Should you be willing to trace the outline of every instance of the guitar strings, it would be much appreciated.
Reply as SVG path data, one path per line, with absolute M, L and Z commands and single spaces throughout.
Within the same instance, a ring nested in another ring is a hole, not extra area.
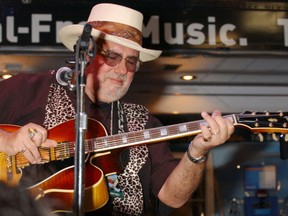
M 127 144 L 127 146 L 137 145 L 137 143 L 141 144 L 145 144 L 145 135 L 143 131 L 136 131 L 123 134 L 118 134 L 110 136 L 105 136 L 86 140 L 85 149 L 85 153 L 94 152 L 98 152 L 106 150 L 115 147 L 120 148 L 122 145 Z M 186 136 L 188 132 L 199 129 L 199 124 L 202 120 L 200 121 L 192 122 L 183 124 L 183 123 L 166 127 L 154 128 L 145 131 L 148 132 L 149 136 L 147 143 L 149 143 L 149 139 L 164 138 L 173 135 L 177 136 L 178 134 Z M 55 160 L 61 160 L 69 157 L 75 153 L 74 148 L 74 142 L 60 142 L 57 147 L 53 148 L 54 150 L 52 151 L 48 148 L 39 149 L 41 153 L 42 157 L 45 156 L 43 162 L 47 162 L 51 161 L 51 158 Z M 16 161 L 17 167 L 22 167 L 29 164 L 26 158 L 20 153 L 15 156 L 9 156 L 12 157 L 16 157 Z M 7 155 L 3 154 L 0 157 L 0 163 L 3 164 L 7 163 Z M 185 126 L 189 129 L 184 133 L 180 131 L 179 130 L 180 126 Z M 161 134 L 162 128 L 167 128 L 163 131 L 168 134 Z
M 152 142 L 148 140 L 154 139 L 158 141 L 157 139 L 165 140 L 165 137 L 182 135 L 183 136 L 194 135 L 200 127 L 199 121 L 190 123 L 182 123 L 165 127 L 153 128 L 143 131 L 138 131 L 130 132 L 123 134 L 118 134 L 110 136 L 106 136 L 89 139 L 86 140 L 85 145 L 85 153 L 93 152 L 97 152 L 104 151 L 110 148 L 120 148 L 124 145 L 131 146 L 139 144 L 143 144 Z M 69 158 L 75 153 L 75 141 L 68 141 L 64 142 L 59 142 L 57 147 L 51 148 L 47 148 L 39 147 L 40 153 L 43 159 L 43 163 L 49 162 L 53 160 L 60 160 L 64 159 Z M 8 156 L 5 154 L 0 155 L 0 163 L 4 164 L 14 159 L 17 168 L 23 168 L 29 165 L 29 163 L 22 153 L 18 153 L 17 155 L 12 156 Z M 181 132 L 181 127 L 187 128 Z

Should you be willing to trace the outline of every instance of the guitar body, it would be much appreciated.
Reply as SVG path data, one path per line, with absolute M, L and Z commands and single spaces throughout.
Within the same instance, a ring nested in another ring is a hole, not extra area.
M 53 212 L 73 212 L 74 192 L 74 166 L 70 166 L 58 172 L 41 182 L 27 189 L 32 195 L 37 200 L 48 202 L 51 206 Z M 85 195 L 83 203 L 84 203 L 84 211 L 87 212 L 92 211 L 98 209 L 102 207 L 106 204 L 109 199 L 109 195 L 107 187 L 106 180 L 103 173 L 99 168 L 95 166 L 89 161 L 85 166 Z
M 54 212 L 73 212 L 74 192 L 74 166 L 70 166 L 54 174 L 48 178 L 32 186 L 27 189 L 36 200 L 46 199 L 51 203 Z M 85 165 L 85 192 L 84 209 L 86 213 L 100 208 L 106 204 L 109 198 L 109 195 L 105 177 L 101 169 L 92 163 L 97 163 L 97 158 L 96 154 L 92 153 Z M 0 170 L 1 168 L 0 177 L 1 180 L 13 185 L 18 183 L 22 175 L 22 170 L 13 164 L 22 159 L 23 155 L 9 157 L 4 153 L 0 153 Z M 48 131 L 48 138 L 55 140 L 60 144 L 66 142 L 74 142 L 76 138 L 75 135 L 75 120 L 71 120 L 56 126 Z M 86 139 L 89 139 L 108 135 L 103 125 L 96 120 L 88 119 L 88 129 L 86 133 Z M 2 125 L 0 128 L 5 131 L 12 132 L 20 128 L 18 126 L 8 125 Z M 99 155 L 111 155 L 110 151 Z M 8 160 L 12 161 L 11 167 L 7 162 Z M 48 157 L 44 153 L 42 152 L 41 156 Z M 100 162 L 100 164 L 105 164 L 104 162 Z M 106 161 L 103 157 L 107 164 L 109 160 Z

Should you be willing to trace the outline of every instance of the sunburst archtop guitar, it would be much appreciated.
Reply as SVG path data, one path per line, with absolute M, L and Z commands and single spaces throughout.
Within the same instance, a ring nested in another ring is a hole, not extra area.
M 85 199 L 89 199 L 85 204 L 85 211 L 90 211 L 103 207 L 109 198 L 105 181 L 104 175 L 117 170 L 107 167 L 107 163 L 99 163 L 104 166 L 100 168 L 94 164 L 95 158 L 105 155 L 109 155 L 113 152 L 123 148 L 145 144 L 150 144 L 183 137 L 196 135 L 201 132 L 200 127 L 203 124 L 208 124 L 203 120 L 195 121 L 131 132 L 108 136 L 104 127 L 98 120 L 88 119 L 88 129 L 86 134 L 85 149 L 85 153 L 95 153 L 86 164 L 85 171 L 86 178 L 85 181 Z M 36 199 L 46 197 L 55 198 L 64 201 L 64 205 L 55 210 L 60 211 L 72 211 L 73 201 L 73 184 L 74 166 L 63 169 L 41 182 L 29 188 L 28 188 Z M 287 112 L 275 112 L 271 113 L 265 112 L 249 112 L 247 111 L 240 114 L 232 114 L 223 117 L 229 119 L 237 126 L 245 128 L 255 133 L 277 133 L 286 134 L 288 130 Z M 62 160 L 69 158 L 74 157 L 75 145 L 75 120 L 70 120 L 54 127 L 48 131 L 48 138 L 56 140 L 58 143 L 57 147 L 51 148 L 38 147 L 44 164 L 51 161 Z M 18 184 L 22 174 L 22 169 L 30 165 L 21 152 L 14 156 L 10 156 L 0 151 L 0 180 L 8 183 L 14 185 Z M 17 130 L 20 126 L 10 125 L 0 125 L 0 129 L 10 132 Z M 97 191 L 102 191 L 100 196 Z M 113 160 L 113 156 L 109 160 Z

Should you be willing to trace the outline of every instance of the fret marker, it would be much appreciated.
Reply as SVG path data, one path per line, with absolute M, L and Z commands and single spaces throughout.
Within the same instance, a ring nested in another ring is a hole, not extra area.
M 123 143 L 127 143 L 128 142 L 127 137 L 128 136 L 123 135 L 122 137 L 122 141 Z
M 97 144 L 96 139 L 93 140 L 94 150 L 97 148 Z
M 187 125 L 180 125 L 179 127 L 179 131 L 182 132 L 187 132 Z
M 149 139 L 150 138 L 150 134 L 149 131 L 144 131 L 144 139 Z
M 161 131 L 160 132 L 161 136 L 166 136 L 168 134 L 167 129 L 163 128 L 159 130 Z
M 103 139 L 104 145 L 107 146 L 108 144 L 107 139 Z

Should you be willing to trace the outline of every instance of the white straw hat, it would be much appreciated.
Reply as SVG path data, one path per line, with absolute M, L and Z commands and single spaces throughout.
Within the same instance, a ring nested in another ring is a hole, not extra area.
M 87 22 L 92 26 L 91 36 L 95 39 L 100 37 L 107 41 L 111 41 L 129 48 L 136 50 L 140 52 L 140 60 L 144 62 L 153 60 L 159 57 L 162 51 L 158 50 L 154 50 L 148 49 L 142 47 L 142 37 L 143 17 L 142 13 L 139 12 L 130 8 L 114 4 L 106 3 L 102 3 L 94 6 L 91 11 Z M 63 27 L 59 32 L 59 37 L 62 42 L 69 50 L 74 51 L 74 46 L 79 38 L 83 31 L 83 25 L 78 24 L 74 24 Z

